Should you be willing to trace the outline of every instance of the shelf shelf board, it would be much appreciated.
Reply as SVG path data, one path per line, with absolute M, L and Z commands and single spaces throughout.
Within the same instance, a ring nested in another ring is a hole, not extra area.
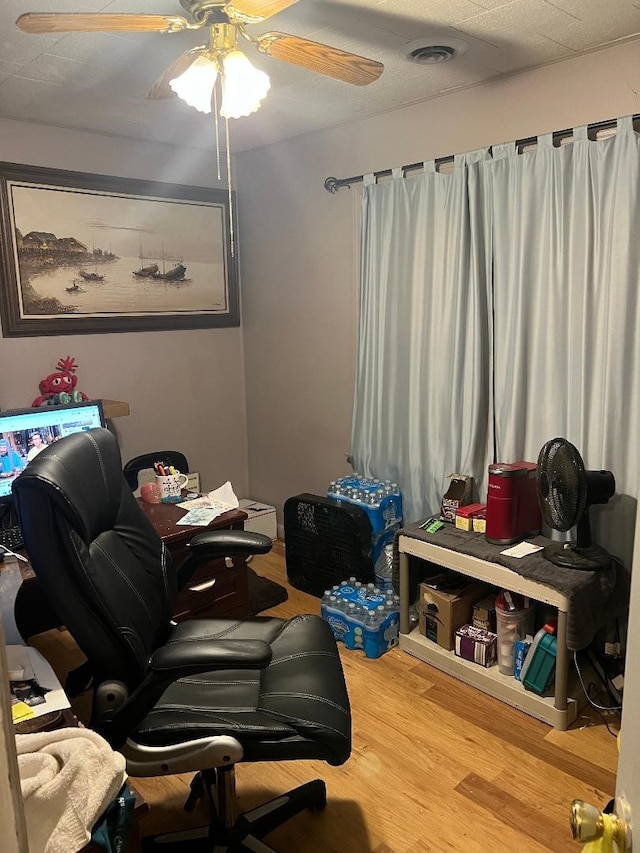
M 468 576 L 529 597 L 556 607 L 566 612 L 569 607 L 568 597 L 561 592 L 547 585 L 520 575 L 510 569 L 499 564 L 486 561 L 470 555 L 455 551 L 421 540 L 400 534 L 399 550 L 406 554 L 430 561 Z
M 575 698 L 568 698 L 566 711 L 554 708 L 554 696 L 542 696 L 524 689 L 523 685 L 512 676 L 502 675 L 497 665 L 486 668 L 457 656 L 454 652 L 444 649 L 422 635 L 417 627 L 409 634 L 400 634 L 399 643 L 401 649 L 419 659 L 500 700 L 563 731 L 577 718 L 578 704 Z

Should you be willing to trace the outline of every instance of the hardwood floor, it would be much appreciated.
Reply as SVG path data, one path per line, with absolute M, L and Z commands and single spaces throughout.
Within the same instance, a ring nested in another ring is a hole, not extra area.
M 290 762 L 240 765 L 236 770 L 240 808 L 247 809 L 317 776 L 327 781 L 328 807 L 318 814 L 303 813 L 270 835 L 267 841 L 284 853 L 467 853 L 534 853 L 578 851 L 569 831 L 569 805 L 575 797 L 603 806 L 615 794 L 616 742 L 597 713 L 585 710 L 568 732 L 560 732 L 471 688 L 395 648 L 377 660 L 366 659 L 362 652 L 341 650 L 353 713 L 353 753 L 348 763 L 336 769 L 319 762 Z M 189 776 L 135 780 L 135 784 L 152 808 L 142 825 L 142 835 L 204 823 L 203 811 L 187 816 L 183 810 Z M 319 600 L 287 585 L 282 545 L 278 542 L 271 554 L 253 559 L 251 566 L 258 573 L 287 586 L 290 599 L 267 613 L 287 617 L 303 612 L 319 613 Z M 54 642 L 63 644 L 67 660 L 72 653 L 72 641 L 62 635 Z M 619 715 L 607 714 L 610 729 L 617 733 Z M 44 653 L 48 635 L 42 635 L 36 642 Z

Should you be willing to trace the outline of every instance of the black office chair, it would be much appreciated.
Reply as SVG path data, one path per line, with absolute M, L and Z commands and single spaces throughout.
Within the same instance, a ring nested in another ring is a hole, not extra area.
M 330 626 L 318 616 L 300 615 L 290 620 L 260 617 L 242 621 L 223 619 L 185 621 L 175 626 L 170 619 L 176 591 L 176 575 L 168 553 L 138 505 L 125 480 L 116 438 L 106 429 L 97 429 L 68 436 L 41 452 L 14 482 L 13 495 L 31 562 L 41 586 L 88 660 L 94 693 L 91 726 L 125 755 L 130 776 L 155 776 L 196 771 L 190 799 L 204 792 L 211 806 L 208 849 L 216 853 L 232 850 L 270 851 L 260 839 L 290 817 L 306 808 L 321 809 L 327 801 L 324 781 L 316 779 L 244 815 L 236 814 L 234 765 L 243 762 L 319 759 L 340 766 L 351 754 L 350 707 L 340 660 Z M 272 545 L 269 537 L 242 531 L 225 530 L 200 533 L 189 542 L 190 553 L 180 571 L 186 578 L 202 560 L 233 553 L 266 553 Z M 182 839 L 179 850 L 190 850 Z
M 174 450 L 164 450 L 143 454 L 135 457 L 126 462 L 123 468 L 123 474 L 131 490 L 134 491 L 138 488 L 138 476 L 140 471 L 149 469 L 153 470 L 155 462 L 164 461 L 176 468 L 180 472 L 186 474 L 189 470 L 189 465 L 185 455 L 178 451 Z

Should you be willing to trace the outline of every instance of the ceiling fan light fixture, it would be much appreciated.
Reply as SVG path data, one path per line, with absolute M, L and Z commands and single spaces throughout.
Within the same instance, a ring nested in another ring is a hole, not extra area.
M 190 106 L 205 114 L 211 113 L 211 107 L 213 89 L 219 73 L 215 62 L 206 56 L 200 56 L 193 62 L 185 72 L 169 82 L 170 88 L 183 100 Z
M 223 94 L 220 114 L 226 118 L 237 118 L 249 115 L 258 110 L 270 87 L 270 81 L 267 74 L 255 68 L 241 50 L 233 50 L 224 55 L 223 62 L 222 87 Z

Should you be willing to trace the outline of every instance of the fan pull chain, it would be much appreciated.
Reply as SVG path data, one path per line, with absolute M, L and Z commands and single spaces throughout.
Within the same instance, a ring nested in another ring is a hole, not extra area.
M 231 160 L 230 145 L 229 122 L 228 118 L 225 118 L 226 148 L 226 158 L 228 186 L 229 212 L 229 227 L 230 241 L 231 257 L 235 257 L 234 221 L 233 212 L 232 185 Z
M 218 102 L 217 85 L 214 85 L 213 90 L 214 111 L 215 121 L 215 131 L 216 153 L 217 177 L 219 182 L 221 179 L 221 168 L 219 123 L 220 119 L 218 107 Z
M 230 249 L 231 257 L 235 257 L 235 247 L 233 217 L 232 184 L 231 167 L 229 122 L 225 117 L 226 166 L 227 172 L 229 207 L 229 221 Z M 218 107 L 217 84 L 213 90 L 213 101 L 215 121 L 216 158 L 217 174 L 218 181 L 221 181 L 220 133 L 219 125 L 220 123 L 220 116 Z

